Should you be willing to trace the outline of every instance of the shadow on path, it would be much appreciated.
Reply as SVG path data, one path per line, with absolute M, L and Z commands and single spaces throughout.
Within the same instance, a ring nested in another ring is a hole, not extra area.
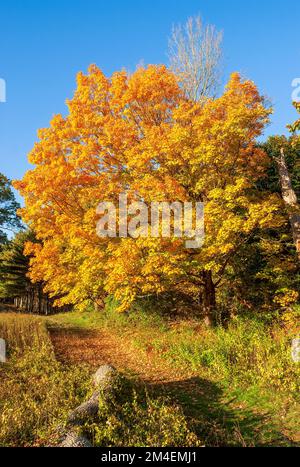
M 293 442 L 281 433 L 272 425 L 272 421 L 268 415 L 254 414 L 251 410 L 240 407 L 232 407 L 234 400 L 228 401 L 224 401 L 224 392 L 218 385 L 208 380 L 197 377 L 193 377 L 185 380 L 173 382 L 169 382 L 150 386 L 154 393 L 167 396 L 176 401 L 182 408 L 186 417 L 190 420 L 199 438 L 203 440 L 206 446 L 240 446 L 244 447 L 251 446 L 292 446 Z

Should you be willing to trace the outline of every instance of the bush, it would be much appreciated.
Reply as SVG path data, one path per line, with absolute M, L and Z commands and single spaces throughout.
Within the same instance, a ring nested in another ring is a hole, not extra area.
M 128 325 L 132 328 L 138 326 L 139 328 L 148 327 L 154 327 L 162 331 L 167 330 L 166 321 L 166 317 L 160 311 L 160 303 L 152 299 L 141 299 L 136 301 L 132 306 L 128 313 L 116 311 L 120 303 L 112 297 L 108 297 L 106 300 L 103 320 L 111 327 L 119 328 Z

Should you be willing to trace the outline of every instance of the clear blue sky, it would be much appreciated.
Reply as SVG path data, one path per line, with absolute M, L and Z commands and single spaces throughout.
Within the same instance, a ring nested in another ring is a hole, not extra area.
M 269 96 L 276 108 L 272 124 L 267 133 L 284 133 L 286 124 L 294 120 L 297 115 L 291 105 L 292 80 L 300 76 L 300 32 L 299 28 L 300 2 L 289 0 L 265 0 L 246 2 L 239 0 L 114 0 L 107 1 L 97 0 L 23 0 L 6 0 L 1 2 L 0 49 L 0 77 L 7 81 L 7 103 L 0 103 L 0 171 L 12 178 L 19 178 L 28 169 L 27 154 L 36 139 L 36 129 L 47 126 L 54 113 L 65 112 L 65 100 L 74 93 L 76 72 L 87 69 L 89 63 L 95 63 L 108 74 L 123 67 L 133 70 L 142 59 L 146 63 L 166 63 L 167 38 L 173 23 L 183 22 L 191 15 L 201 14 L 205 21 L 213 23 L 224 32 L 224 45 L 225 59 L 224 82 L 231 71 L 239 71 L 256 82 L 263 93 Z

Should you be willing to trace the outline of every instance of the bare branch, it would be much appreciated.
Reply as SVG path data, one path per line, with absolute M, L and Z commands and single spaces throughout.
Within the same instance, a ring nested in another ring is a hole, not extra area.
M 172 34 L 169 40 L 169 57 L 170 65 L 174 72 L 180 76 L 182 86 L 188 98 L 198 101 L 208 97 L 215 97 L 220 83 L 223 33 L 216 30 L 215 25 L 204 25 L 200 16 L 193 18 L 189 18 L 186 24 L 182 26 L 173 27 Z

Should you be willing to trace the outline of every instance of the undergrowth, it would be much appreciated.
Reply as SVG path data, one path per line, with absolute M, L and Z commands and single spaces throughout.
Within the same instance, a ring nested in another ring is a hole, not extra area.
M 158 397 L 149 393 L 144 385 L 136 381 L 121 375 L 115 383 L 111 394 L 100 397 L 98 422 L 85 426 L 85 433 L 93 442 L 94 446 L 143 447 L 191 447 L 200 446 L 201 442 L 189 426 L 181 408 L 166 397 Z
M 56 446 L 61 439 L 61 427 L 65 426 L 69 413 L 91 395 L 90 368 L 81 364 L 73 365 L 66 365 L 57 361 L 44 321 L 35 317 L 16 314 L 0 314 L 0 336 L 8 342 L 8 362 L 0 365 L 0 446 Z M 150 395 L 143 384 L 120 376 L 110 397 L 101 397 L 99 403 L 99 416 L 96 422 L 89 422 L 84 428 L 85 433 L 91 440 L 95 446 L 196 446 L 201 443 L 191 430 L 181 408 L 165 397 Z
M 190 394 L 190 390 L 179 391 L 176 384 L 170 389 L 172 397 L 177 395 L 189 416 L 198 423 L 198 433 L 205 443 L 211 445 L 226 445 L 230 442 L 234 445 L 299 445 L 300 437 L 299 412 L 300 366 L 291 359 L 291 344 L 293 339 L 299 337 L 299 327 L 294 318 L 292 327 L 286 326 L 282 319 L 270 319 L 266 316 L 246 314 L 233 319 L 226 328 L 220 327 L 208 329 L 197 319 L 170 319 L 156 311 L 159 307 L 153 310 L 137 305 L 129 314 L 120 314 L 115 311 L 116 305 L 113 300 L 109 300 L 104 311 L 98 313 L 91 310 L 60 315 L 53 318 L 56 324 L 89 329 L 103 329 L 121 339 L 126 337 L 139 352 L 161 359 L 187 377 L 188 387 L 192 385 L 194 394 Z

